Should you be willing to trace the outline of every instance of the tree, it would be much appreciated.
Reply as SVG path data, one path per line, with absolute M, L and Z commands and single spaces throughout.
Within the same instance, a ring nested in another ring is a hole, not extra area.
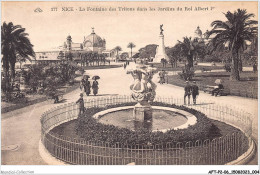
M 117 46 L 113 49 L 116 50 L 117 54 L 117 59 L 119 58 L 119 54 L 118 56 L 120 50 L 121 52 L 122 50 L 123 49 L 119 46 Z
M 15 64 L 17 60 L 17 55 L 21 56 L 19 57 L 29 58 L 29 56 L 34 57 L 35 57 L 35 54 L 33 50 L 33 46 L 30 41 L 27 33 L 23 33 L 25 32 L 25 28 L 23 28 L 19 25 L 15 25 L 11 22 L 7 24 L 5 21 L 1 27 L 1 43 L 3 68 L 6 86 L 7 87 L 9 87 L 10 80 L 9 75 L 9 71 L 11 72 L 11 76 L 14 80 L 15 76 Z
M 125 60 L 128 58 L 129 58 L 129 56 L 128 52 L 124 52 L 120 55 L 120 59 Z
M 192 40 L 190 36 L 190 38 L 186 37 L 184 37 L 182 42 L 178 40 L 179 44 L 178 42 L 174 47 L 179 51 L 179 54 L 177 55 L 181 56 L 186 57 L 188 64 L 187 63 L 187 67 L 189 70 L 192 66 L 193 68 L 193 61 L 195 57 L 199 56 L 204 57 L 205 53 L 206 53 L 206 49 L 204 41 L 200 41 L 196 39 L 196 38 Z
M 65 57 L 67 61 L 72 61 L 74 56 L 73 55 L 71 51 L 65 53 Z
M 140 55 L 138 55 L 142 58 L 148 58 L 155 57 L 157 45 L 155 44 L 151 44 L 147 45 L 143 48 L 139 49 L 139 51 Z
M 169 60 L 172 67 L 173 69 L 173 67 L 177 67 L 177 62 L 179 55 L 178 56 L 179 52 L 178 49 L 176 47 L 172 47 L 170 48 L 164 48 L 166 49 L 166 53 L 168 56 L 170 60 Z
M 227 45 L 230 52 L 231 52 L 232 58 L 232 62 L 230 80 L 238 80 L 240 79 L 239 74 L 239 50 L 244 48 L 246 41 L 250 41 L 254 38 L 257 33 L 257 27 L 255 26 L 258 22 L 254 20 L 250 20 L 251 17 L 254 17 L 254 14 L 248 13 L 245 9 L 241 10 L 242 9 L 238 9 L 234 13 L 228 12 L 224 14 L 227 19 L 227 21 L 221 21 L 219 20 L 213 21 L 211 25 L 213 28 L 210 32 L 209 30 L 208 36 L 209 36 L 213 35 L 214 37 L 211 41 L 214 47 L 214 50 L 218 50 L 220 46 Z
M 17 55 L 17 60 L 20 64 L 20 68 L 21 70 L 22 63 L 25 62 L 27 61 L 25 60 L 29 60 L 31 63 L 31 59 L 28 57 L 22 57 L 19 55 Z
M 135 46 L 136 48 L 136 45 L 134 43 L 130 42 L 127 47 L 128 48 L 132 49 L 131 50 L 131 60 L 132 58 L 132 50 Z
M 140 54 L 139 52 L 135 54 L 131 57 L 135 59 L 138 58 L 139 58 Z

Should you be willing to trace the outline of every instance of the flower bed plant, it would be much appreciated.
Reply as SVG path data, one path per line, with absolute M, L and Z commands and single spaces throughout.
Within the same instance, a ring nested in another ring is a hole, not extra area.
M 181 129 L 175 130 L 172 129 L 164 133 L 159 131 L 157 132 L 152 132 L 145 129 L 134 131 L 124 128 L 119 128 L 113 125 L 107 125 L 100 123 L 92 117 L 95 113 L 105 110 L 109 108 L 113 108 L 123 106 L 132 106 L 136 103 L 126 103 L 117 105 L 113 105 L 102 108 L 95 107 L 91 108 L 88 108 L 86 112 L 78 117 L 76 127 L 76 131 L 79 136 L 89 141 L 97 142 L 95 141 L 107 142 L 112 145 L 118 144 L 123 145 L 158 145 L 165 145 L 168 143 L 181 142 L 201 140 L 210 139 L 221 136 L 218 128 L 208 119 L 206 115 L 196 110 L 188 108 L 184 106 L 180 106 L 167 104 L 159 102 L 155 102 L 151 105 L 156 106 L 162 106 L 175 108 L 189 112 L 197 117 L 197 122 L 196 124 L 185 129 Z

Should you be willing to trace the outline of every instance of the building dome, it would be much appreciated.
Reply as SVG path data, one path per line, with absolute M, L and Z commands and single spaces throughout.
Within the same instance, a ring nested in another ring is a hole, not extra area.
M 83 45 L 83 47 L 102 47 L 104 46 L 104 42 L 103 39 L 94 32 L 94 29 L 91 30 L 93 30 L 91 34 L 84 38 Z
M 198 38 L 202 37 L 202 30 L 201 32 L 199 25 L 195 31 L 195 37 L 199 37 Z
M 72 40 L 72 38 L 69 34 L 67 37 L 67 40 Z

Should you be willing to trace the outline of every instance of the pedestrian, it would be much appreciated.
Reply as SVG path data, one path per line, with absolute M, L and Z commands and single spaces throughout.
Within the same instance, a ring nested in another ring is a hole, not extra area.
M 94 96 L 95 94 L 95 97 L 98 92 L 99 87 L 98 86 L 98 81 L 95 79 L 93 82 L 92 87 Z
M 84 87 L 85 83 L 85 79 L 83 77 L 80 83 L 80 89 L 81 91 Z
M 196 81 L 193 81 L 192 90 L 192 91 L 193 104 L 196 104 L 196 99 L 199 94 L 199 89 L 196 83 Z
M 90 91 L 91 85 L 89 80 L 88 82 L 88 77 L 87 76 L 85 82 L 84 86 L 84 90 L 87 96 L 90 96 L 88 95 L 92 92 Z
M 164 70 L 163 69 L 164 81 L 166 81 L 167 85 L 168 83 L 168 76 L 166 71 Z
M 59 101 L 59 97 L 57 93 L 56 92 L 53 96 L 54 100 L 54 103 L 58 103 Z
M 224 88 L 224 87 L 220 82 L 217 87 L 216 85 L 216 89 L 215 87 L 212 92 L 212 96 L 214 96 L 214 93 L 216 98 L 217 96 Z
M 165 82 L 165 74 L 163 70 L 159 73 L 160 80 L 160 84 L 166 83 Z
M 80 93 L 80 97 L 76 102 L 76 104 L 79 103 L 79 115 L 83 114 L 85 112 L 84 101 L 83 97 L 83 93 Z
M 191 91 L 191 87 L 188 80 L 187 82 L 186 80 L 186 85 L 184 89 L 185 90 L 184 97 L 184 105 L 186 105 L 186 98 L 188 95 L 188 104 L 190 104 L 190 99 Z
M 253 64 L 253 71 L 254 73 L 257 72 L 257 65 L 256 60 Z

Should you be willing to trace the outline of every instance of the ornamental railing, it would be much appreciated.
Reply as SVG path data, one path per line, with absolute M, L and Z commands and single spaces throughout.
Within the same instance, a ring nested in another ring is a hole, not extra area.
M 250 114 L 233 107 L 220 105 L 209 102 L 201 102 L 197 101 L 198 105 L 192 105 L 187 107 L 195 109 L 204 113 L 210 118 L 216 120 L 226 123 L 240 129 L 242 132 L 238 131 L 212 140 L 201 140 L 185 142 L 173 142 L 162 145 L 123 145 L 119 144 L 111 145 L 110 143 L 102 142 L 93 142 L 78 138 L 71 138 L 57 134 L 51 131 L 52 129 L 61 124 L 69 121 L 77 119 L 79 111 L 78 105 L 74 103 L 65 104 L 46 111 L 41 118 L 41 139 L 42 143 L 51 155 L 67 163 L 81 165 L 125 165 L 133 162 L 138 165 L 214 165 L 225 164 L 237 159 L 241 155 L 245 154 L 249 147 L 251 147 L 253 143 L 251 136 L 252 132 L 252 123 Z M 96 107 L 102 107 L 130 102 L 134 101 L 128 96 L 114 96 L 112 97 L 105 97 L 92 99 L 85 102 L 85 108 Z M 183 105 L 183 99 L 176 99 L 172 97 L 165 98 L 157 97 L 154 101 L 170 104 Z

